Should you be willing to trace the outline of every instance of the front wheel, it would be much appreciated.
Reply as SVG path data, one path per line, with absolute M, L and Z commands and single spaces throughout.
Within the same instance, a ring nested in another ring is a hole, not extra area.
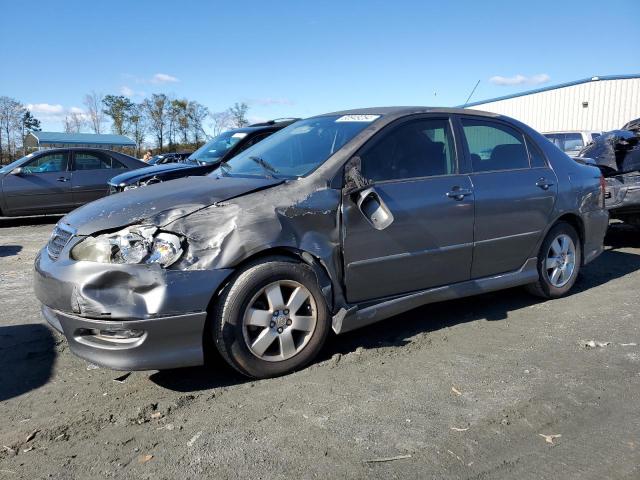
M 317 355 L 324 343 L 330 328 L 330 317 L 324 297 L 317 283 L 314 272 L 308 265 L 286 259 L 266 259 L 248 266 L 238 274 L 222 292 L 213 315 L 212 324 L 215 343 L 223 358 L 242 374 L 256 378 L 265 378 L 285 374 L 303 367 Z
M 550 230 L 542 244 L 538 257 L 538 271 L 539 277 L 538 281 L 528 286 L 530 293 L 548 299 L 561 297 L 572 288 L 577 278 L 581 264 L 582 258 L 581 246 L 577 232 L 571 225 L 565 222 L 559 222 Z

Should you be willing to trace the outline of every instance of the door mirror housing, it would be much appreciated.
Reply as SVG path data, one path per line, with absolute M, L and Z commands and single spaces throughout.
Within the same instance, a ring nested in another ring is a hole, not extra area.
M 10 171 L 11 176 L 12 175 L 17 175 L 19 176 L 25 173 L 23 167 L 17 167 Z

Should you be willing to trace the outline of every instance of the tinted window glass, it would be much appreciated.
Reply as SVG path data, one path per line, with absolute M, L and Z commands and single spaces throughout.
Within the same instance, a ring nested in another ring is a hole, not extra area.
M 218 161 L 235 145 L 241 140 L 249 134 L 245 132 L 229 131 L 230 132 L 225 132 L 215 137 L 197 150 L 189 156 L 189 160 L 201 163 L 214 163 Z
M 54 153 L 48 154 L 39 157 L 30 162 L 23 167 L 23 171 L 27 173 L 42 173 L 66 171 L 67 163 L 67 157 L 66 153 Z
M 531 167 L 537 168 L 538 167 L 545 167 L 547 166 L 545 158 L 541 151 L 538 147 L 531 139 L 527 137 L 526 140 L 530 158 Z
M 473 172 L 480 172 L 529 168 L 529 161 L 522 134 L 508 126 L 495 122 L 471 119 L 462 119 L 462 124 L 472 161 Z
M 564 144 L 563 149 L 565 152 L 581 150 L 584 145 L 582 135 L 578 133 L 568 133 L 564 135 Z
M 97 154 L 76 152 L 74 159 L 74 170 L 87 170 L 112 169 L 111 158 Z
M 444 119 L 424 119 L 403 124 L 386 133 L 382 132 L 382 137 L 361 155 L 363 176 L 373 181 L 379 181 L 445 175 L 454 173 L 455 169 L 454 150 L 448 121 Z
M 212 174 L 259 176 L 296 177 L 305 175 L 313 170 L 374 121 L 378 119 L 379 115 L 344 115 L 340 116 L 321 116 L 298 121 L 272 135 L 229 160 L 227 164 Z

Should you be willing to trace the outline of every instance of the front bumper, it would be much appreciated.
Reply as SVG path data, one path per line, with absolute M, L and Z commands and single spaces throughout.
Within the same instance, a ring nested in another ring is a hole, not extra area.
M 42 310 L 43 315 L 50 325 L 66 337 L 71 351 L 78 356 L 92 363 L 116 370 L 138 370 L 165 369 L 200 365 L 204 363 L 203 342 L 203 331 L 207 314 L 203 312 L 143 320 L 115 321 L 107 321 L 84 318 L 55 310 L 43 305 Z M 135 336 L 127 338 L 113 338 L 113 332 L 135 332 Z
M 138 370 L 175 368 L 203 364 L 203 331 L 209 304 L 214 294 L 228 277 L 233 270 L 178 270 L 164 269 L 157 265 L 117 265 L 71 260 L 68 253 L 79 240 L 74 238 L 62 251 L 58 260 L 52 260 L 44 249 L 35 257 L 34 288 L 37 297 L 43 305 L 43 315 L 50 324 L 65 335 L 73 352 L 79 356 L 97 364 L 116 369 Z M 112 332 L 122 330 L 133 330 L 143 333 L 130 339 L 112 338 L 99 332 Z

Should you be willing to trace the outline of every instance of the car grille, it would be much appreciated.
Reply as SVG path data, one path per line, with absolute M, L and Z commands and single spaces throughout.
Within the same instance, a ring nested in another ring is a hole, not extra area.
M 61 252 L 71 239 L 75 233 L 69 227 L 62 225 L 56 225 L 52 233 L 49 241 L 47 247 L 47 252 L 49 256 L 53 261 L 57 260 Z

